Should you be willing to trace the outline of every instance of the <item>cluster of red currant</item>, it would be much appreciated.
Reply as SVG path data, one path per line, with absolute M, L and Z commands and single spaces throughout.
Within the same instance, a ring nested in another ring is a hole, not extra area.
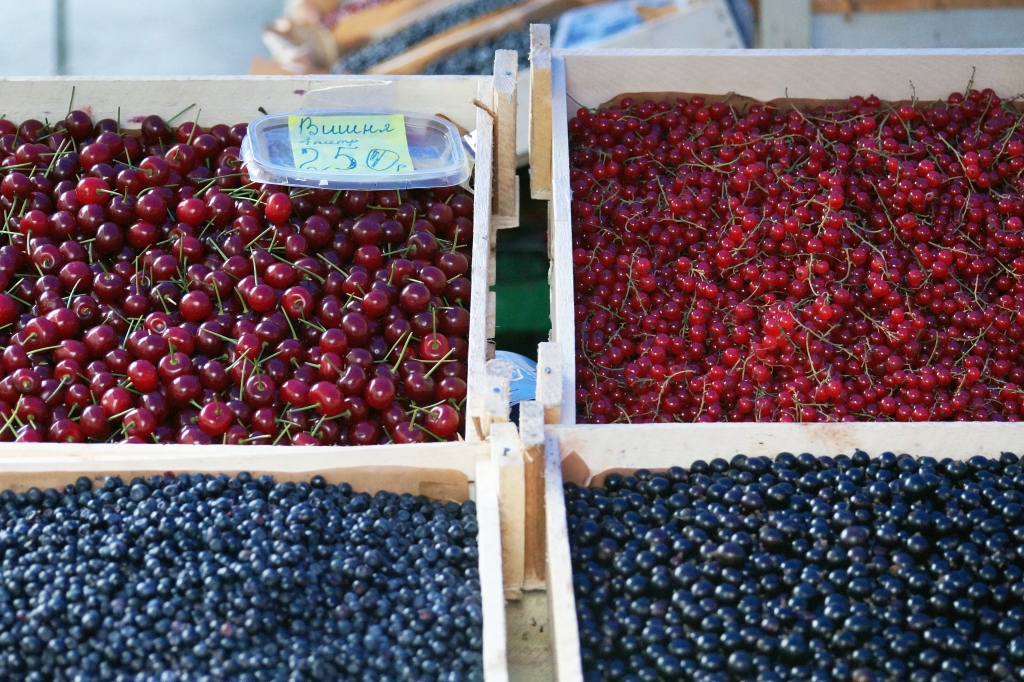
M 666 103 L 624 101 L 596 111 L 581 109 L 570 123 L 575 293 L 577 404 L 583 422 L 718 421 L 1019 420 L 1024 409 L 1023 313 L 1024 309 L 1024 134 L 1022 110 L 988 90 L 970 90 L 941 102 L 888 105 L 873 97 L 854 97 L 841 106 L 788 109 L 768 102 L 741 107 L 697 97 Z
M 71 442 L 99 441 L 322 445 L 365 444 L 455 439 L 464 422 L 473 198 L 459 188 L 378 192 L 293 189 L 251 183 L 238 157 L 246 125 L 202 127 L 188 122 L 173 129 L 155 115 L 143 120 L 140 136 L 126 134 L 110 118 L 94 123 L 86 113 L 74 111 L 52 127 L 31 119 L 18 126 L 0 118 L 0 241 L 0 440 Z

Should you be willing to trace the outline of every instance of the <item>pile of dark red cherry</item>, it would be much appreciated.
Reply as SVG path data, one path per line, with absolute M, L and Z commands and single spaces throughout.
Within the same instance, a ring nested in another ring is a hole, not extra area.
M 1024 238 L 1024 129 L 1021 109 L 990 91 L 971 90 L 939 103 L 888 105 L 873 97 L 854 97 L 842 106 L 791 110 L 769 103 L 740 107 L 699 97 L 668 103 L 622 101 L 620 106 L 580 112 L 570 123 L 578 419 L 584 422 L 717 421 L 1018 420 L 1024 408 L 1024 324 Z
M 588 682 L 611 680 L 722 682 L 891 682 L 991 682 L 1024 678 L 1024 470 L 1015 454 L 959 461 L 885 453 L 875 458 L 859 452 L 834 458 L 784 453 L 772 460 L 740 455 L 656 473 L 642 469 L 629 476 L 610 474 L 599 488 L 565 487 L 583 668 Z
M 336 445 L 457 439 L 466 392 L 470 286 L 469 275 L 473 201 L 461 188 L 381 192 L 292 189 L 251 183 L 238 157 L 246 125 L 201 127 L 188 122 L 173 129 L 156 115 L 143 120 L 140 136 L 124 133 L 113 119 L 94 122 L 80 110 L 51 126 L 30 119 L 19 126 L 0 118 L 0 212 L 3 228 L 0 250 L 0 439 L 26 441 Z

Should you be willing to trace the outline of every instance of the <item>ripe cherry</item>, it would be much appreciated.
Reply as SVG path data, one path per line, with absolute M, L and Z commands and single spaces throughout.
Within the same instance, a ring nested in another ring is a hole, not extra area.
M 215 399 L 215 400 L 203 406 L 200 411 L 198 425 L 203 432 L 212 437 L 221 435 L 225 433 L 231 425 L 233 419 L 233 415 L 227 405 Z

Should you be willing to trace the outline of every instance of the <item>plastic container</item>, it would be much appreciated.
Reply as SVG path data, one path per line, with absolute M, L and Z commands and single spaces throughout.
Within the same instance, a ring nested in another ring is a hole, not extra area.
M 251 122 L 241 148 L 242 157 L 253 180 L 265 183 L 316 188 L 372 190 L 420 188 L 459 185 L 469 178 L 472 166 L 457 127 L 440 117 L 394 111 L 338 109 L 303 109 L 295 111 L 265 116 Z

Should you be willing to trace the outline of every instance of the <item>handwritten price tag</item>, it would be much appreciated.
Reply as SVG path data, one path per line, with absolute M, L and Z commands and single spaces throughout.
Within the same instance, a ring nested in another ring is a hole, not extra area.
M 305 116 L 293 115 L 288 117 L 290 140 L 296 168 L 302 170 L 347 173 L 408 173 L 414 170 L 408 147 L 404 115 Z

